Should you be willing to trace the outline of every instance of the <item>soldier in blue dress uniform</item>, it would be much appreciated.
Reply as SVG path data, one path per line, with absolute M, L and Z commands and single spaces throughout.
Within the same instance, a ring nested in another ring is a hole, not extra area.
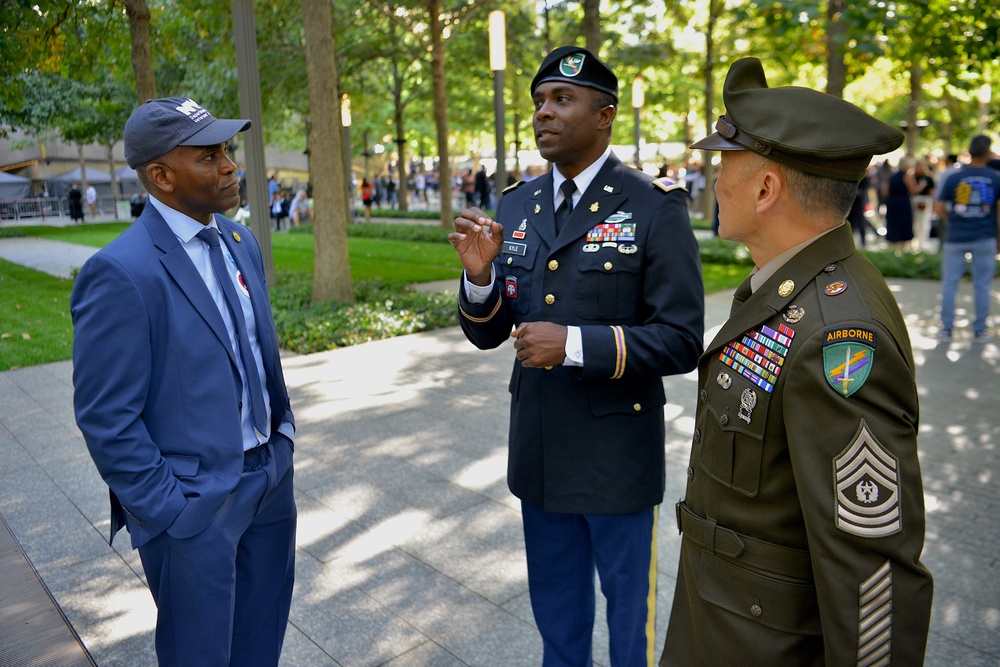
M 688 219 L 686 194 L 681 186 L 627 167 L 610 151 L 611 130 L 617 109 L 618 80 L 609 68 L 586 49 L 562 46 L 546 56 L 531 84 L 534 131 L 540 152 L 555 168 L 532 182 L 516 184 L 503 193 L 494 220 L 475 207 L 463 210 L 450 237 L 465 267 L 459 297 L 459 320 L 469 340 L 481 349 L 495 348 L 513 336 L 516 355 L 511 378 L 508 486 L 521 501 L 532 608 L 543 640 L 545 667 L 590 665 L 595 602 L 594 568 L 608 601 L 611 665 L 653 665 L 654 643 L 657 508 L 664 492 L 664 376 L 692 371 L 702 348 L 704 300 L 698 250 Z

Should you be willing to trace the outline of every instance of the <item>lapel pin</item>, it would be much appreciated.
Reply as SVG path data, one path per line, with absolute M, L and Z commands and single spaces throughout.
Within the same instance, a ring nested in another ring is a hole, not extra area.
M 613 193 L 614 189 L 613 187 L 609 185 L 605 185 L 603 188 L 606 192 L 611 193 Z
M 794 291 L 795 285 L 792 280 L 785 280 L 780 284 L 778 288 L 778 292 L 779 296 L 783 297 L 787 297 Z
M 536 204 L 534 208 L 534 213 L 536 214 L 540 212 L 540 205 L 538 204 Z
M 599 204 L 598 202 L 594 202 L 590 207 L 590 211 L 593 212 L 597 212 L 599 209 Z
M 805 313 L 804 309 L 794 304 L 789 307 L 783 315 L 786 322 L 795 323 L 801 320 Z
M 717 377 L 716 381 L 723 389 L 727 389 L 731 386 L 732 382 L 732 378 L 728 373 L 724 372 L 720 372 Z
M 233 237 L 236 242 L 239 243 L 241 242 L 241 238 L 238 232 L 234 231 L 233 230 L 232 235 Z

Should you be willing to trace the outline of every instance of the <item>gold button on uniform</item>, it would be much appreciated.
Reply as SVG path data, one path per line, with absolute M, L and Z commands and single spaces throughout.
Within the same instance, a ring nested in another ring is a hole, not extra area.
M 635 403 L 633 406 L 634 411 L 638 412 L 641 411 L 642 407 L 640 403 Z
M 551 305 L 555 303 L 556 299 L 554 295 L 552 294 L 547 294 L 544 299 L 546 304 Z
M 548 269 L 552 271 L 554 271 L 558 269 L 559 265 L 558 261 L 554 259 L 549 261 L 548 265 Z
M 611 262 L 606 262 L 604 265 L 605 270 L 611 270 L 613 266 Z

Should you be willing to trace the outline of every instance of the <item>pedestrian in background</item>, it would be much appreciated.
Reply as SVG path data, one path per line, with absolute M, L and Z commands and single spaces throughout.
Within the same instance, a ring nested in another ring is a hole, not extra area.
M 79 189 L 78 183 L 73 182 L 67 194 L 68 205 L 70 218 L 76 223 L 80 223 L 84 221 L 83 204 L 83 197 L 82 193 Z
M 97 200 L 97 194 L 96 189 L 91 183 L 86 189 L 85 198 L 88 210 L 89 213 L 92 219 L 96 219 L 98 213 L 96 204 Z
M 227 143 L 251 121 L 217 119 L 190 99 L 168 98 L 148 101 L 133 112 L 124 129 L 125 157 L 150 195 L 141 215 L 126 231 L 84 263 L 70 299 L 74 326 L 74 402 L 76 418 L 96 466 L 111 491 L 111 540 L 123 525 L 127 527 L 157 608 L 155 642 L 158 664 L 182 667 L 277 666 L 288 619 L 293 585 L 296 517 L 292 465 L 294 422 L 283 377 L 260 249 L 250 230 L 220 215 L 239 204 L 239 185 Z
M 991 155 L 991 138 L 980 134 L 971 140 L 969 148 L 970 163 L 952 174 L 943 185 L 934 206 L 938 215 L 948 221 L 943 245 L 941 327 L 939 339 L 951 340 L 955 321 L 955 299 L 959 283 L 966 270 L 966 256 L 970 255 L 975 308 L 975 318 L 973 322 L 973 341 L 982 343 L 993 338 L 988 326 L 992 284 L 996 269 L 996 256 L 1000 251 L 1000 206 L 997 201 L 1000 190 L 1000 172 L 988 166 Z
M 920 561 L 926 522 L 917 441 L 919 407 L 910 342 L 901 313 L 881 274 L 856 247 L 845 217 L 873 155 L 887 153 L 901 145 L 904 135 L 839 98 L 801 87 L 768 87 L 760 60 L 744 57 L 731 66 L 722 92 L 727 113 L 717 121 L 716 132 L 691 148 L 721 151 L 721 169 L 715 189 L 720 207 L 720 237 L 745 244 L 756 268 L 736 292 L 730 317 L 707 347 L 698 365 L 698 397 L 686 493 L 675 514 L 683 536 L 676 588 L 660 665 L 664 667 L 890 665 L 898 667 L 922 666 L 931 612 L 932 578 Z
M 541 156 L 555 167 L 529 184 L 521 182 L 503 192 L 493 221 L 479 208 L 464 208 L 449 239 L 461 258 L 464 273 L 459 291 L 459 320 L 468 340 L 481 349 L 495 348 L 513 336 L 516 358 L 511 379 L 508 486 L 521 502 L 531 604 L 543 642 L 543 667 L 591 665 L 595 601 L 595 567 L 607 602 L 611 666 L 648 665 L 654 654 L 657 512 L 664 490 L 664 393 L 662 376 L 689 372 L 702 348 L 704 303 L 698 251 L 687 213 L 684 187 L 625 166 L 610 150 L 612 124 L 617 112 L 618 82 L 612 71 L 587 49 L 565 46 L 552 51 L 544 60 L 530 86 L 534 106 L 533 127 Z M 463 428 L 476 429 L 474 410 Z
M 899 161 L 898 169 L 883 183 L 882 188 L 885 204 L 885 222 L 886 232 L 885 239 L 891 248 L 905 250 L 909 250 L 914 237 L 912 196 L 917 190 L 911 159 L 904 158 Z

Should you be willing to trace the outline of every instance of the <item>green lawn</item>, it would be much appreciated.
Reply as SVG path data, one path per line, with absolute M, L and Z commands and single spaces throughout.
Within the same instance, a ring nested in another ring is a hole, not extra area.
M 69 308 L 69 296 L 74 282 L 59 278 L 0 259 L 0 371 L 70 358 L 73 334 Z
M 73 282 L 0 260 L 0 371 L 71 358 L 72 326 L 69 310 L 69 298 Z M 457 256 L 450 244 L 439 241 L 417 241 L 351 236 L 348 240 L 352 278 L 355 282 L 374 281 L 389 286 L 443 280 L 457 280 L 461 270 Z M 276 271 L 287 276 L 289 282 L 302 282 L 301 276 L 313 271 L 313 235 L 306 233 L 272 233 L 272 246 Z M 64 227 L 25 227 L 0 230 L 4 233 L 38 237 L 99 247 L 106 245 L 128 227 L 128 222 Z M 703 266 L 706 292 L 732 289 L 740 283 L 748 272 L 748 266 L 708 263 Z

